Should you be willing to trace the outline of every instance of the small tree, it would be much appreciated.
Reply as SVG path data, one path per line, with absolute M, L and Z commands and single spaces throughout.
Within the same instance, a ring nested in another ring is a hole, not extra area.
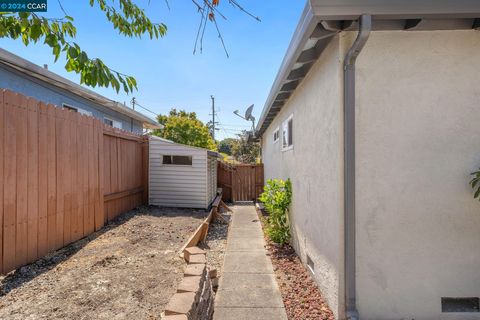
M 268 237 L 274 242 L 282 245 L 288 243 L 290 240 L 290 225 L 288 215 L 288 210 L 291 203 L 292 193 L 292 188 L 290 178 L 285 181 L 275 179 L 273 180 L 268 180 L 263 192 L 260 196 L 259 199 L 264 205 L 269 215 L 265 222 L 265 230 Z
M 242 135 L 238 135 L 240 138 L 236 139 L 232 146 L 232 154 L 237 161 L 244 163 L 250 163 L 252 164 L 257 163 L 260 153 L 260 145 L 256 142 L 255 142 L 248 138 L 247 131 Z
M 229 155 L 233 155 L 232 154 L 233 145 L 236 143 L 236 139 L 232 138 L 225 138 L 225 139 L 220 141 L 218 144 L 218 151 L 225 154 Z
M 155 130 L 153 134 L 160 137 L 179 143 L 192 146 L 204 148 L 212 150 L 216 150 L 216 145 L 210 134 L 208 127 L 198 119 L 195 112 L 187 112 L 184 110 L 177 111 L 176 109 L 172 109 L 168 115 L 159 115 L 157 118 L 158 122 L 164 125 L 164 129 Z

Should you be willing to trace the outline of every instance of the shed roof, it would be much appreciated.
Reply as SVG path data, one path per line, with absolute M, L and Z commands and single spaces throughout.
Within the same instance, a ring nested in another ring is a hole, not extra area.
M 480 1 L 476 0 L 338 0 L 308 0 L 302 15 L 268 96 L 257 127 L 257 136 L 261 136 L 307 74 L 310 69 L 337 32 L 358 30 L 358 18 L 363 14 L 372 14 L 372 30 L 404 30 L 408 32 L 419 30 L 443 30 L 480 29 Z
M 93 91 L 88 89 L 35 64 L 12 53 L 0 48 L 0 64 L 7 66 L 27 75 L 35 78 L 59 88 L 65 89 L 77 95 L 109 109 L 125 115 L 138 121 L 142 122 L 143 126 L 150 129 L 156 129 L 164 127 L 157 122 L 141 113 L 129 108 L 118 102 L 109 99 Z
M 172 144 L 178 145 L 184 147 L 188 149 L 205 150 L 209 156 L 220 158 L 221 158 L 221 155 L 217 152 L 210 150 L 204 148 L 187 145 L 179 143 L 163 138 L 156 136 L 151 136 L 153 135 L 149 136 L 151 140 L 156 140 Z

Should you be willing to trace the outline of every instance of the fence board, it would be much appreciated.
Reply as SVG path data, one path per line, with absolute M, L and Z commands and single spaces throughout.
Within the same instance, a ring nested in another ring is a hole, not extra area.
M 38 102 L 33 99 L 29 99 L 27 113 L 28 113 L 27 132 L 28 171 L 27 172 L 28 189 L 27 216 L 28 223 L 27 228 L 27 236 L 28 240 L 27 249 L 27 260 L 32 261 L 37 258 L 38 250 L 38 226 L 39 208 L 38 197 L 39 193 L 38 184 L 38 170 L 39 166 L 38 151 L 38 140 L 39 136 L 38 127 L 38 113 L 39 109 Z
M 4 189 L 4 218 L 3 247 L 3 271 L 15 269 L 15 261 L 16 247 L 15 243 L 16 237 L 15 231 L 16 231 L 16 161 L 16 117 L 15 108 L 13 105 L 15 97 L 12 92 L 4 92 L 5 103 L 4 118 L 5 122 L 4 129 L 4 186 L 9 186 Z
M 57 190 L 56 213 L 56 219 L 55 242 L 54 249 L 62 247 L 63 243 L 64 220 L 65 200 L 65 188 L 66 182 L 65 175 L 67 158 L 66 155 L 67 142 L 66 137 L 65 112 L 57 108 L 55 109 L 56 147 L 57 171 L 56 192 Z
M 1 90 L 0 98 L 0 272 L 5 273 L 45 255 L 102 228 L 108 220 L 143 203 L 147 199 L 148 163 L 148 144 L 146 138 L 106 126 L 96 119 L 39 102 L 7 90 Z
M 45 104 L 41 103 L 39 104 L 38 119 L 38 192 L 38 246 L 37 252 L 38 258 L 48 253 L 48 196 L 48 176 L 47 172 L 48 168 L 48 155 L 47 157 L 48 149 L 47 147 L 48 143 L 47 128 L 48 130 L 47 109 Z
M 227 164 L 219 161 L 217 173 L 217 186 L 223 189 L 222 196 L 223 201 L 256 201 L 263 191 L 263 164 L 250 165 L 244 164 Z
M 4 181 L 4 132 L 5 128 L 4 115 L 5 106 L 4 108 L 4 92 L 0 92 L 0 181 Z M 0 183 L 0 272 L 2 272 L 3 250 L 3 227 L 4 205 L 4 183 Z
M 47 226 L 48 232 L 47 236 L 48 246 L 48 251 L 52 251 L 56 248 L 56 244 L 57 206 L 57 160 L 56 153 L 57 155 L 56 136 L 56 108 L 52 105 L 47 105 L 47 120 L 48 124 L 47 133 L 47 169 L 48 173 L 47 178 L 48 179 L 47 184 L 48 188 L 47 192 L 48 196 L 47 205 Z
M 17 165 L 16 180 L 17 178 L 16 191 L 16 204 L 17 210 L 16 215 L 16 257 L 15 261 L 17 266 L 27 263 L 28 239 L 27 201 L 28 197 L 27 192 L 28 181 L 27 170 L 28 161 L 27 148 L 27 112 L 26 108 L 28 104 L 27 98 L 17 94 L 18 99 L 15 100 L 15 105 L 16 127 L 17 131 L 16 138 L 16 148 L 17 154 L 16 159 Z

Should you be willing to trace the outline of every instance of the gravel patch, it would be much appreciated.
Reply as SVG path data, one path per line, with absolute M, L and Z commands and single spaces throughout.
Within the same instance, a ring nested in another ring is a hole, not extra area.
M 272 262 L 277 281 L 279 286 L 287 314 L 288 320 L 336 320 L 333 313 L 323 297 L 318 287 L 312 278 L 310 273 L 302 263 L 295 251 L 290 245 L 281 246 L 274 243 L 265 236 L 266 247 Z M 264 216 L 264 213 L 257 209 L 259 216 Z
M 221 277 L 228 234 L 228 230 L 231 217 L 231 212 L 222 212 L 221 214 L 228 223 L 225 223 L 217 219 L 210 225 L 206 240 L 204 243 L 198 244 L 202 249 L 206 250 L 207 267 L 211 270 L 216 269 L 218 277 Z

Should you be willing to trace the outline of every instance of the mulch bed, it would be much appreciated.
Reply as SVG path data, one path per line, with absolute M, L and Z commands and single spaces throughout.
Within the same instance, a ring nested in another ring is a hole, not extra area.
M 293 248 L 289 245 L 279 246 L 266 238 L 267 248 L 270 257 L 272 261 L 278 284 L 281 292 L 287 315 L 289 320 L 317 320 L 321 319 L 326 320 L 335 320 L 334 314 L 329 307 L 309 272 L 298 257 Z

